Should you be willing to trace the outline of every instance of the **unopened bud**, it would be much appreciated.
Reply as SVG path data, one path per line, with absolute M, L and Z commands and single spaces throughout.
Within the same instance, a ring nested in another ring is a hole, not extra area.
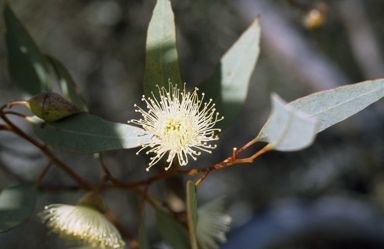
M 58 94 L 51 92 L 47 92 L 45 93 L 41 93 L 36 95 L 29 99 L 28 103 L 29 107 L 33 114 L 44 120 L 48 122 L 52 122 L 83 111 L 75 105 L 64 98 Z

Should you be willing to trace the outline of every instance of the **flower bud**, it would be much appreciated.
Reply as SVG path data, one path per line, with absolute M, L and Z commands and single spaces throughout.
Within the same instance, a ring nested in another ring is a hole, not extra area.
M 52 122 L 83 111 L 75 105 L 64 98 L 58 94 L 53 92 L 47 92 L 45 93 L 41 93 L 34 96 L 28 100 L 29 107 L 33 114 L 44 120 L 48 122 Z
M 100 195 L 96 194 L 98 193 L 91 192 L 86 195 L 79 201 L 78 205 L 82 205 L 91 207 L 95 209 L 96 209 L 102 213 L 105 213 L 106 207 L 104 202 Z

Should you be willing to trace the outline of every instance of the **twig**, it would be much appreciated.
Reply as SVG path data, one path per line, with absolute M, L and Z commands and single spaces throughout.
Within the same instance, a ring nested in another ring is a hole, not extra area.
M 10 121 L 6 116 L 3 111 L 7 106 L 8 105 L 3 105 L 5 106 L 0 107 L 0 118 L 2 118 L 6 124 L 10 127 L 9 130 L 21 137 L 35 146 L 41 150 L 49 159 L 53 161 L 67 174 L 74 180 L 83 188 L 87 190 L 91 190 L 93 188 L 87 183 L 76 173 L 63 162 L 60 160 L 50 151 L 48 149 L 45 145 L 42 145 L 30 137 Z

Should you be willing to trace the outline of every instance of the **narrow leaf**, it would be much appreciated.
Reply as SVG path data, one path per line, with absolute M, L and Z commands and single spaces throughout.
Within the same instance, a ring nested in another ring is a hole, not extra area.
M 58 80 L 59 86 L 61 90 L 63 96 L 82 110 L 86 112 L 88 111 L 88 108 L 84 100 L 80 94 L 75 83 L 66 68 L 56 59 L 52 57 L 48 56 L 47 57 L 49 63 L 50 63 L 53 68 Z
M 196 187 L 195 185 L 191 180 L 187 181 L 187 186 L 186 188 L 187 194 L 186 193 L 187 198 L 187 213 L 189 232 L 189 236 L 191 244 L 192 249 L 198 249 L 196 236 L 197 216 L 197 200 Z
M 153 12 L 151 20 L 148 27 L 146 45 L 146 60 L 144 80 L 144 91 L 146 95 L 150 95 L 152 91 L 155 95 L 159 94 L 156 85 L 168 87 L 168 81 L 170 80 L 175 84 L 180 84 L 182 83 L 179 70 L 177 49 L 176 46 L 176 35 L 173 11 L 169 0 L 158 0 Z
M 293 151 L 302 149 L 312 144 L 316 133 L 316 123 L 314 118 L 309 118 L 307 114 L 297 110 L 291 106 L 286 104 L 282 99 L 275 94 L 272 94 L 272 113 L 267 126 L 267 130 L 269 131 L 268 142 L 274 150 L 283 151 Z
M 40 52 L 37 46 L 28 33 L 14 14 L 8 4 L 5 4 L 4 9 L 4 17 L 6 29 L 5 38 L 8 54 L 8 66 L 11 79 L 14 84 L 21 90 L 23 97 L 28 98 L 38 93 L 50 90 L 48 79 L 49 72 L 44 57 Z
M 318 133 L 335 124 L 344 120 L 362 110 L 373 103 L 381 99 L 384 95 L 384 79 L 376 79 L 378 80 L 367 81 L 318 92 L 312 94 L 298 99 L 290 103 L 291 106 L 306 113 L 311 117 L 316 118 L 317 125 L 316 128 L 316 132 Z M 269 122 L 269 119 L 260 132 L 257 137 L 261 141 L 268 141 L 269 132 L 267 128 Z
M 251 76 L 254 70 L 259 54 L 260 28 L 258 19 L 257 18 L 220 60 L 220 63 L 210 78 L 203 82 L 199 87 L 201 93 L 205 93 L 208 98 L 212 98 L 215 104 L 217 109 L 225 118 L 224 120 L 217 124 L 221 127 L 226 127 L 232 122 L 241 109 L 245 101 Z
M 171 216 L 158 209 L 155 209 L 155 212 L 158 229 L 164 241 L 168 243 L 173 249 L 191 249 L 187 229 Z
M 83 153 L 93 153 L 111 150 L 133 148 L 139 146 L 143 143 L 149 141 L 151 136 L 146 134 L 143 129 L 126 124 L 118 123 L 107 121 L 97 116 L 86 113 L 79 113 L 60 120 L 55 122 L 37 124 L 33 124 L 35 134 L 42 140 L 49 145 L 57 149 L 70 152 Z
M 148 237 L 145 226 L 144 221 L 142 218 L 141 221 L 139 229 L 139 241 L 140 249 L 150 249 L 150 246 Z
M 34 211 L 37 198 L 37 193 L 36 188 L 34 184 L 23 184 L 8 188 L 2 190 L 0 194 L 0 233 L 5 232 L 17 226 L 27 220 L 31 216 Z

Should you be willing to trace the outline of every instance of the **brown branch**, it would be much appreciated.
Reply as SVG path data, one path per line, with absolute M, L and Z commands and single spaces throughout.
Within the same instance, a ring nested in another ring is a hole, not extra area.
M 29 136 L 20 129 L 7 118 L 3 110 L 8 106 L 6 105 L 5 105 L 0 108 L 0 119 L 1 117 L 9 128 L 8 130 L 11 131 L 20 137 L 24 139 L 32 144 L 36 147 L 40 149 L 50 160 L 55 162 L 59 167 L 62 170 L 74 180 L 83 188 L 87 190 L 91 190 L 92 189 L 91 185 L 90 185 L 86 182 L 76 173 L 68 166 L 54 155 L 45 145 L 42 145 Z

